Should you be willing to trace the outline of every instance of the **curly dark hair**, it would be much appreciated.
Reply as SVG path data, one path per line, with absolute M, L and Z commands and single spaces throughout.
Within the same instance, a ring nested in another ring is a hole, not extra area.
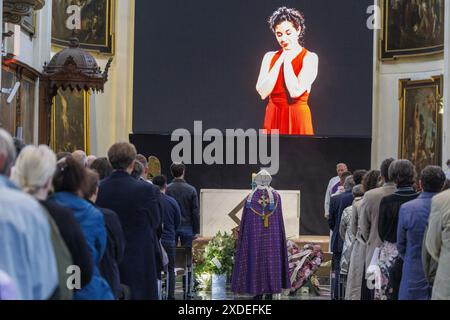
M 377 188 L 380 180 L 381 174 L 379 170 L 369 170 L 364 176 L 362 182 L 364 192 Z
M 280 7 L 269 17 L 268 22 L 270 28 L 275 34 L 275 28 L 281 23 L 285 21 L 291 22 L 297 30 L 300 28 L 300 33 L 298 41 L 303 46 L 306 29 L 305 19 L 303 13 L 295 9 L 291 8 L 284 7 Z
M 356 170 L 353 172 L 353 176 L 355 184 L 356 185 L 358 185 L 362 183 L 362 180 L 364 176 L 367 172 L 367 171 L 363 169 L 358 169 L 360 170 Z

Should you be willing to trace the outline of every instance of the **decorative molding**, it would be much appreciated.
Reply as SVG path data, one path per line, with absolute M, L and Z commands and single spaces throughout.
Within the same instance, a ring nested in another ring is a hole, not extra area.
M 33 15 L 35 10 L 37 11 L 43 8 L 45 4 L 45 0 L 3 0 L 3 21 L 11 23 L 20 25 L 25 17 L 28 16 Z

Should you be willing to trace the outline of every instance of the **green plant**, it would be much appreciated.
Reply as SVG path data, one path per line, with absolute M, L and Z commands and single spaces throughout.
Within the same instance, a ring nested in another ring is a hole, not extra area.
M 231 234 L 218 232 L 209 242 L 204 248 L 204 250 L 196 250 L 194 254 L 194 259 L 195 263 L 194 270 L 194 274 L 196 282 L 196 288 L 203 290 L 209 290 L 211 286 L 212 274 L 226 274 L 230 275 L 233 267 L 236 238 Z
M 208 244 L 206 245 L 204 254 L 205 270 L 203 271 L 213 274 L 231 274 L 233 266 L 234 255 L 235 249 L 235 238 L 231 234 L 218 232 Z

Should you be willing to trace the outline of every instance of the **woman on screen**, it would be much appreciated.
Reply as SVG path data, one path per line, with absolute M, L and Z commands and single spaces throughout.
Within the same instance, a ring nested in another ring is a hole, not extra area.
M 318 56 L 304 48 L 302 44 L 306 28 L 303 15 L 296 9 L 281 7 L 272 14 L 268 21 L 271 29 L 274 33 L 281 49 L 277 51 L 272 51 L 265 54 L 258 79 L 256 89 L 263 100 L 269 97 L 263 127 L 265 132 L 269 133 L 273 130 L 278 129 L 280 134 L 297 135 L 314 135 L 311 113 L 308 104 L 308 100 L 312 85 L 318 74 Z

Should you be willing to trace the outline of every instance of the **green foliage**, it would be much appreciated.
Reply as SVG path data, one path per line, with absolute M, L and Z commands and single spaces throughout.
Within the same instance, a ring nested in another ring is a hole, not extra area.
M 210 288 L 211 284 L 211 278 L 212 274 L 225 274 L 230 275 L 233 267 L 236 240 L 231 234 L 218 232 L 205 247 L 202 257 L 197 257 L 197 263 L 194 268 L 196 282 L 197 282 L 200 289 L 206 290 Z
M 214 274 L 231 274 L 233 264 L 235 248 L 235 239 L 231 234 L 219 232 L 208 244 L 205 248 L 204 256 L 205 266 L 205 271 Z M 218 265 L 213 261 L 218 261 L 220 265 Z

